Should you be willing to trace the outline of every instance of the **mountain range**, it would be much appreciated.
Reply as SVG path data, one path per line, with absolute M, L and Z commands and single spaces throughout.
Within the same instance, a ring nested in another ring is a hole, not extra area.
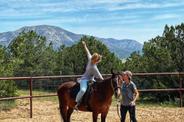
M 59 27 L 47 25 L 39 25 L 37 26 L 26 26 L 19 29 L 15 31 L 12 31 L 0 33 L 0 44 L 4 46 L 8 46 L 12 40 L 18 36 L 22 31 L 27 32 L 31 30 L 35 31 L 38 35 L 45 36 L 47 40 L 47 44 L 49 44 L 51 41 L 55 49 L 59 48 L 61 45 L 65 44 L 66 46 L 70 46 L 78 42 L 82 36 L 86 35 L 84 34 L 77 34 L 68 31 Z M 135 51 L 139 51 L 141 52 L 143 45 L 140 43 L 134 40 L 128 39 L 124 39 L 120 40 L 112 38 L 102 38 L 93 36 L 96 38 L 106 45 L 110 50 L 110 51 L 115 53 L 118 57 L 123 58 L 127 58 L 131 53 Z

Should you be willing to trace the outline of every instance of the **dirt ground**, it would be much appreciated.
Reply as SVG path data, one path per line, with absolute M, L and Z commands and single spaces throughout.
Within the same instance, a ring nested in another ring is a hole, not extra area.
M 22 101 L 18 100 L 17 99 L 17 103 L 20 104 L 15 108 L 11 110 L 7 111 L 0 111 L 0 122 L 60 122 L 61 120 L 59 113 L 58 106 L 59 105 L 55 102 L 49 101 L 42 101 L 34 100 L 33 103 L 33 117 L 31 120 L 29 117 L 29 101 L 27 100 Z M 137 111 L 136 109 L 137 115 L 137 120 L 140 122 L 184 122 L 184 108 L 168 107 L 147 107 L 137 106 Z M 71 122 L 92 122 L 92 117 L 91 113 L 87 112 L 77 112 L 75 111 L 72 116 L 71 120 L 73 121 Z M 115 106 L 111 106 L 110 110 L 107 117 L 107 122 L 120 122 L 116 111 L 116 107 Z M 127 118 L 126 121 L 129 122 L 129 114 L 127 114 Z M 97 120 L 100 121 L 100 115 Z

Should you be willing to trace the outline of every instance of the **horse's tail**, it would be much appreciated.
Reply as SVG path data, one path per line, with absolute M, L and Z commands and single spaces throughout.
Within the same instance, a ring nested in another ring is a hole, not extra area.
M 69 82 L 65 82 L 61 84 L 58 88 L 57 93 L 60 103 L 61 105 L 64 100 L 64 104 L 63 102 L 64 105 L 66 101 L 66 99 L 64 99 L 66 95 L 67 93 L 68 95 L 68 90 L 77 83 L 73 81 L 67 81 Z
M 65 100 L 65 96 L 64 98 L 66 92 L 65 83 L 61 84 L 58 88 L 57 93 L 59 102 L 59 106 L 61 110 L 61 107 L 65 104 L 66 104 Z
M 62 96 L 60 95 L 62 95 L 61 90 L 62 87 L 59 87 L 57 91 L 57 94 L 59 102 L 59 109 L 61 110 L 61 109 L 62 103 L 61 105 L 62 100 Z M 61 111 L 60 111 L 60 112 L 61 112 Z
M 59 106 L 60 114 L 64 122 L 68 121 L 67 120 L 66 115 L 67 117 L 67 109 L 65 104 L 64 106 L 65 102 L 64 104 L 64 99 L 63 94 L 64 96 L 63 89 L 63 84 L 61 85 L 60 86 L 57 91 L 58 98 L 59 102 Z
M 64 94 L 66 87 L 65 89 L 66 83 L 65 81 L 64 83 L 63 83 L 58 87 L 57 92 L 59 103 L 60 107 L 62 104 L 62 102 L 64 98 L 64 96 L 63 98 Z

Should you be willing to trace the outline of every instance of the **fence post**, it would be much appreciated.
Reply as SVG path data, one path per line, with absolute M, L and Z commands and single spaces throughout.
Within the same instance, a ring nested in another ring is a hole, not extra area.
M 34 79 L 30 78 L 29 80 L 29 84 L 30 96 L 30 118 L 32 118 L 32 80 Z
M 182 87 L 182 79 L 179 74 L 179 78 L 180 82 L 179 80 L 180 84 L 180 107 L 184 106 L 183 105 L 183 99 L 182 101 L 183 97 L 182 90 L 181 91 Z

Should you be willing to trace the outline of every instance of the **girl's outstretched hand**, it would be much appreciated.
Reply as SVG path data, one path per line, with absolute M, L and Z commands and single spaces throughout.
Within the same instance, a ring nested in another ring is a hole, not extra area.
M 85 45 L 86 45 L 85 41 L 82 41 L 82 44 Z

